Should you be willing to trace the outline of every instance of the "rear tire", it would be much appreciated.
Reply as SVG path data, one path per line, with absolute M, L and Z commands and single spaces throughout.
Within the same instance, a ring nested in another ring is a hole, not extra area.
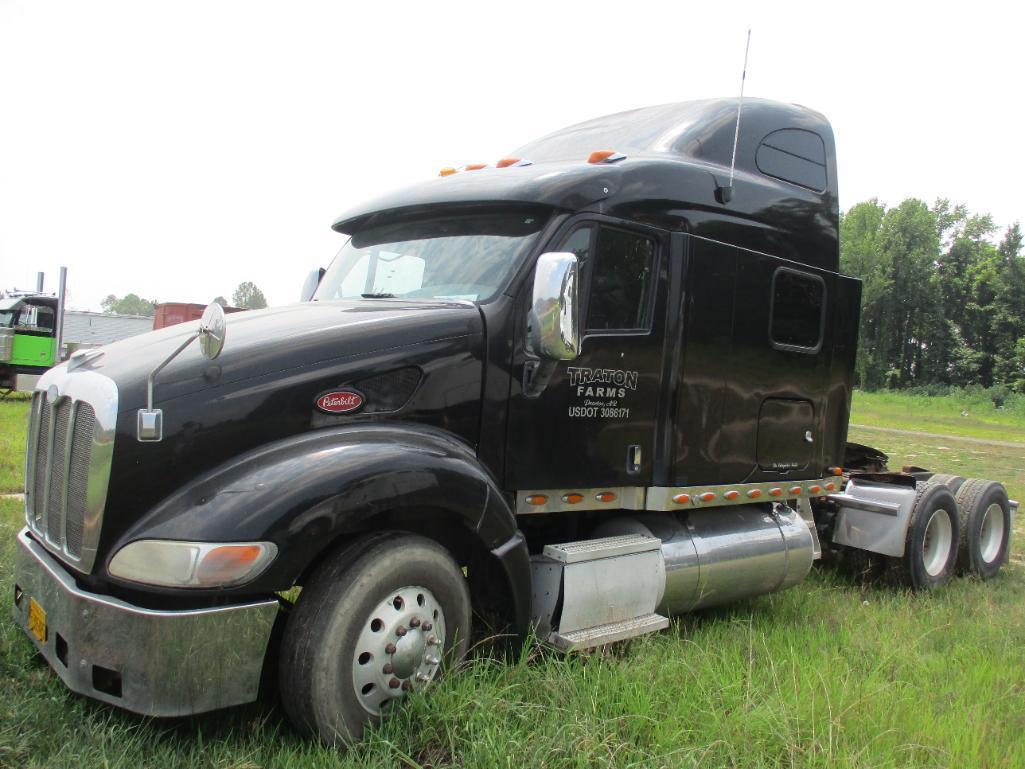
M 981 479 L 972 479 L 965 482 L 958 491 L 956 498 L 960 511 L 960 542 L 957 566 L 960 573 L 973 573 L 985 580 L 996 576 L 1006 558 L 1010 535 L 1010 508 L 1007 492 L 1001 483 Z
M 917 591 L 927 591 L 941 587 L 949 581 L 954 571 L 958 551 L 959 527 L 958 507 L 954 496 L 945 483 L 930 480 L 920 486 L 913 505 L 902 564 L 911 588 Z
M 383 533 L 361 538 L 330 556 L 309 578 L 288 620 L 282 641 L 279 682 L 282 704 L 290 720 L 300 730 L 331 746 L 358 741 L 369 723 L 376 723 L 389 706 L 394 707 L 409 691 L 421 689 L 467 653 L 471 617 L 469 590 L 461 569 L 446 550 L 431 540 L 411 534 Z

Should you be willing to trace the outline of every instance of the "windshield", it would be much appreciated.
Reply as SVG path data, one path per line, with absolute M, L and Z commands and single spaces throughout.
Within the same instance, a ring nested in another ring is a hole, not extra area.
M 521 213 L 462 215 L 382 226 L 357 233 L 341 249 L 325 274 L 313 300 L 367 298 L 424 298 L 484 301 L 495 295 L 502 287 L 523 253 L 531 247 L 545 221 L 540 215 Z

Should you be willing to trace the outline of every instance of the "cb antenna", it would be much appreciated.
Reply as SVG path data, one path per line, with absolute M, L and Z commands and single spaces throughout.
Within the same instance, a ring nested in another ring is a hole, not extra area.
M 751 34 L 751 30 L 748 28 L 745 49 L 744 62 L 742 72 L 740 95 L 738 102 L 734 138 L 731 161 L 729 181 L 727 185 L 719 188 L 719 193 L 720 202 L 727 203 L 732 199 L 736 156 L 739 137 L 739 132 L 741 117 L 741 111 L 744 95 L 744 89 L 746 78 L 746 72 Z

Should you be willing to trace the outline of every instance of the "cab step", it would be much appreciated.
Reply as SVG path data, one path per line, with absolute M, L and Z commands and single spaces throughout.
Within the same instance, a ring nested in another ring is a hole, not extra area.
M 568 651 L 592 647 L 663 629 L 668 625 L 668 619 L 655 613 L 655 608 L 661 600 L 665 583 L 665 568 L 660 539 L 640 533 L 582 541 L 547 545 L 540 555 L 532 557 L 533 586 L 532 615 L 538 636 L 560 649 Z
M 652 613 L 643 616 L 561 634 L 553 633 L 549 639 L 556 648 L 566 652 L 589 648 L 622 640 L 664 629 L 669 626 L 669 619 L 656 613 Z

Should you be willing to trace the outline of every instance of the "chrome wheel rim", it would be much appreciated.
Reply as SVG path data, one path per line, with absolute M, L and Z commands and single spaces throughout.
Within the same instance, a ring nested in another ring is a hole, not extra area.
M 429 590 L 421 586 L 407 586 L 391 592 L 366 618 L 353 654 L 352 679 L 354 690 L 361 705 L 371 715 L 378 716 L 389 703 L 401 698 L 409 691 L 421 688 L 435 678 L 440 666 L 446 635 L 444 616 L 441 605 Z
M 952 527 L 950 517 L 947 511 L 941 508 L 933 512 L 927 524 L 922 546 L 923 554 L 923 564 L 928 575 L 932 577 L 940 575 L 946 566 L 949 559 L 952 541 Z
M 998 558 L 1002 548 L 1005 530 L 1003 510 L 1000 505 L 994 503 L 987 508 L 984 514 L 979 537 L 980 556 L 983 562 L 989 564 L 993 562 Z

